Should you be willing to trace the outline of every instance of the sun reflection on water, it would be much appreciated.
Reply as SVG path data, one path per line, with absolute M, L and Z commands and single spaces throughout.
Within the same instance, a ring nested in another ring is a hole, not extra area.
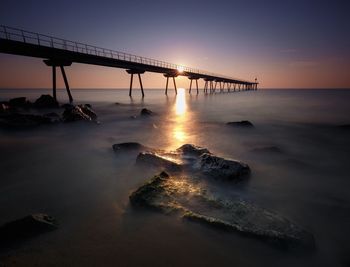
M 176 97 L 175 110 L 175 112 L 177 116 L 181 116 L 185 115 L 187 107 L 186 103 L 185 90 L 184 88 L 179 88 L 178 93 Z
M 172 129 L 172 148 L 176 148 L 180 146 L 186 142 L 188 138 L 188 134 L 186 130 L 188 125 L 187 126 L 188 116 L 186 98 L 185 93 L 185 89 L 183 88 L 179 88 L 174 107 L 174 111 L 175 115 L 174 118 L 175 124 L 173 128 Z

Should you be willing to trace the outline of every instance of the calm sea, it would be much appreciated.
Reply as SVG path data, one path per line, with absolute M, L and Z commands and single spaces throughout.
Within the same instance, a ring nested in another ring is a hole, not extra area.
M 177 97 L 171 89 L 166 97 L 163 90 L 146 90 L 146 97 L 142 100 L 140 91 L 134 90 L 132 100 L 128 96 L 128 90 L 72 90 L 76 103 L 90 103 L 98 115 L 100 124 L 75 123 L 41 127 L 24 131 L 0 131 L 0 224 L 33 212 L 44 212 L 55 216 L 60 222 L 59 230 L 32 240 L 14 251 L 0 253 L 0 261 L 11 267 L 14 259 L 17 266 L 350 266 L 350 174 L 350 130 L 341 130 L 336 126 L 350 123 L 350 90 L 265 90 L 207 95 L 189 95 L 187 91 L 180 89 Z M 218 231 L 195 224 L 186 223 L 174 217 L 150 212 L 135 211 L 129 208 L 128 195 L 153 175 L 150 171 L 139 171 L 135 166 L 135 158 L 116 157 L 112 150 L 112 144 L 133 141 L 155 148 L 174 149 L 187 142 L 206 147 L 215 154 L 240 160 L 249 164 L 253 172 L 246 183 L 228 186 L 228 193 L 283 215 L 312 233 L 315 237 L 317 248 L 312 252 L 281 251 L 263 242 L 230 233 Z M 0 90 L 0 101 L 19 96 L 27 96 L 31 101 L 50 90 Z M 249 120 L 255 125 L 255 129 L 236 129 L 225 126 L 228 121 Z M 140 110 L 145 107 L 157 114 L 149 119 L 139 118 Z M 281 152 L 257 153 L 255 148 L 277 146 Z M 58 97 L 61 103 L 67 102 L 67 96 L 64 90 L 59 90 Z

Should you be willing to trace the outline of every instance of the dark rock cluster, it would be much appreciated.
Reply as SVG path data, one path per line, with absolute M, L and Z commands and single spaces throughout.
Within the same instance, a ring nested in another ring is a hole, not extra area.
M 23 129 L 25 128 L 36 127 L 40 125 L 45 125 L 62 122 L 83 121 L 97 121 L 97 116 L 90 104 L 78 105 L 65 104 L 60 107 L 58 102 L 50 95 L 41 95 L 33 104 L 24 97 L 13 98 L 6 102 L 0 102 L 0 127 L 5 128 Z M 63 108 L 64 111 L 61 117 L 58 113 Z M 43 113 L 42 111 L 46 111 L 51 110 L 47 113 Z

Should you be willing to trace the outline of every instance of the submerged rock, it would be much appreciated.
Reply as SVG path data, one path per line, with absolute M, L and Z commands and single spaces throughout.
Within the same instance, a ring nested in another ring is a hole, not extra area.
M 231 180 L 236 178 L 240 178 L 242 176 L 250 173 L 250 169 L 248 165 L 242 162 L 235 160 L 227 159 L 216 156 L 208 153 L 205 153 L 201 155 L 197 164 L 199 168 L 202 172 L 211 176 L 217 179 L 226 179 Z
M 279 215 L 253 205 L 238 199 L 223 200 L 222 198 L 208 193 L 208 190 L 188 179 L 171 177 L 167 173 L 163 172 L 158 175 L 154 176 L 151 180 L 132 193 L 129 198 L 131 204 L 135 207 L 145 207 L 165 213 L 176 213 L 188 220 L 202 223 L 211 227 L 234 231 L 246 235 L 288 246 L 293 245 L 302 245 L 314 247 L 314 239 L 312 235 L 293 223 Z
M 0 227 L 0 244 L 2 244 L 11 241 L 18 241 L 22 239 L 33 237 L 40 234 L 57 229 L 58 226 L 56 220 L 52 217 L 46 214 L 35 214 L 29 215 L 25 217 L 5 224 Z
M 246 120 L 244 120 L 240 121 L 228 122 L 227 125 L 234 127 L 240 127 L 249 128 L 253 128 L 254 126 L 251 122 Z
M 34 106 L 37 108 L 58 108 L 59 106 L 58 102 L 50 95 L 42 95 L 34 102 Z
M 87 105 L 76 105 L 78 106 L 67 107 L 63 113 L 63 118 L 64 122 L 83 121 L 96 121 L 97 117 L 96 113 L 92 110 L 91 106 Z
M 52 119 L 48 117 L 39 115 L 28 114 L 12 113 L 7 113 L 9 114 L 4 114 L 0 115 L 0 127 L 9 128 L 24 128 L 33 127 L 45 124 L 49 124 L 52 123 Z
M 150 110 L 146 108 L 143 108 L 140 113 L 142 116 L 149 116 L 153 115 L 153 112 Z
M 9 100 L 8 104 L 11 108 L 12 107 L 27 108 L 31 106 L 31 103 L 28 101 L 27 101 L 26 97 L 16 97 L 18 98 L 13 98 Z

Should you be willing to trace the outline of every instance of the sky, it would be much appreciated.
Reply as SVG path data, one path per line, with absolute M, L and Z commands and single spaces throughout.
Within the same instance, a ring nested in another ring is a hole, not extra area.
M 111 1 L 78 1 L 57 1 L 41 0 L 33 1 L 1 0 L 0 17 L 0 24 L 99 46 L 111 49 L 179 64 L 252 81 L 257 77 L 261 88 L 350 88 L 350 1 L 342 0 L 295 0 L 263 1 L 259 0 L 173 1 L 149 1 L 145 0 Z M 51 70 L 39 59 L 4 54 L 0 54 L 0 88 L 51 88 Z M 74 64 L 65 70 L 72 88 L 128 88 L 130 78 L 125 70 L 91 65 Z M 144 88 L 165 88 L 165 78 L 160 74 L 146 73 L 143 77 Z M 189 82 L 186 77 L 177 78 L 178 86 L 189 87 Z M 63 87 L 62 77 L 58 76 L 58 86 Z

